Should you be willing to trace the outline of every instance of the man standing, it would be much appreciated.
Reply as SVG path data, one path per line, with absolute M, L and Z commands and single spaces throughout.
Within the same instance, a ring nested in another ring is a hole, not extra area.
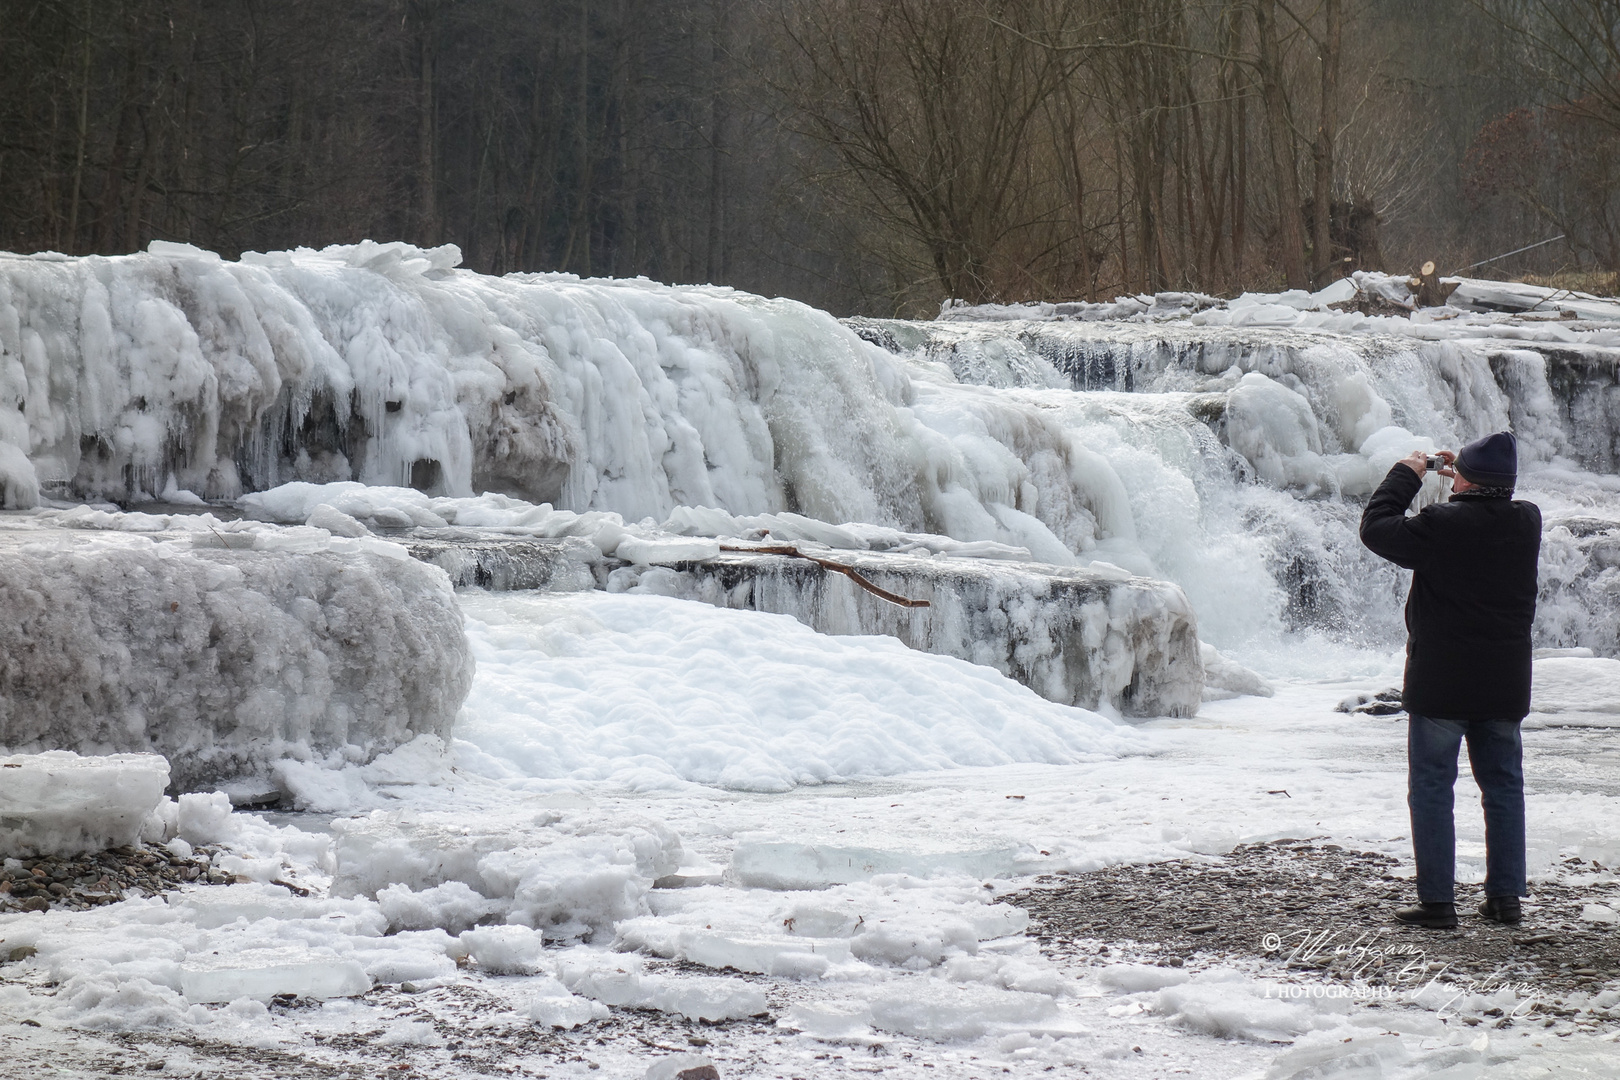
M 1525 821 L 1520 723 L 1529 711 L 1531 684 L 1531 628 L 1535 610 L 1541 515 L 1534 503 L 1512 500 L 1517 468 L 1515 436 L 1503 431 L 1472 442 L 1455 455 L 1442 450 L 1440 475 L 1453 479 L 1451 499 L 1406 517 L 1428 465 L 1421 451 L 1395 464 L 1371 498 L 1359 525 L 1362 542 L 1376 554 L 1414 572 L 1405 613 L 1409 633 L 1403 698 L 1408 714 L 1409 801 L 1419 904 L 1396 911 L 1397 921 L 1434 928 L 1455 928 L 1453 801 L 1460 744 L 1465 740 L 1484 809 L 1487 867 L 1481 916 L 1508 924 L 1520 921 L 1520 897 L 1526 894 Z

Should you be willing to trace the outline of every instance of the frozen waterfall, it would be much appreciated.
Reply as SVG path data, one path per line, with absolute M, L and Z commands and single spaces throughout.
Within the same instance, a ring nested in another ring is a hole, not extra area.
M 1186 592 L 1203 638 L 1225 649 L 1304 632 L 1382 648 L 1399 639 L 1401 577 L 1355 542 L 1360 501 L 1398 456 L 1512 426 L 1525 453 L 1523 492 L 1547 511 L 1541 643 L 1617 652 L 1620 529 L 1620 323 L 1586 308 L 1563 319 L 1450 310 L 1398 320 L 1337 311 L 1303 292 L 1222 302 L 1187 296 L 1025 309 L 948 309 L 938 322 L 840 321 L 803 305 L 715 288 L 521 274 L 496 279 L 456 269 L 456 250 L 372 244 L 245 256 L 237 263 L 171 243 L 125 257 L 0 256 L 0 479 L 7 508 L 56 499 L 233 499 L 295 480 L 414 487 L 431 496 L 464 498 L 484 492 L 654 527 L 686 507 L 861 525 L 1023 550 L 1030 561 L 1166 579 Z

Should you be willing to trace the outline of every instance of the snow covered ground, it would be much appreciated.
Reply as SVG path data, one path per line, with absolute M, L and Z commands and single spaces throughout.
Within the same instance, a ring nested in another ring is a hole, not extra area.
M 88 911 L 0 916 L 4 950 L 34 950 L 6 967 L 0 998 L 7 1061 L 46 1060 L 90 1076 L 94 1060 L 163 1061 L 180 1075 L 213 1075 L 239 1050 L 263 1050 L 284 1076 L 408 1063 L 425 1075 L 471 1075 L 494 1047 L 527 1073 L 635 1076 L 691 1035 L 726 1076 L 1043 1074 L 1248 1076 L 1353 1075 L 1375 1058 L 1390 1077 L 1493 1065 L 1514 1074 L 1608 1075 L 1615 1028 L 1467 1027 L 1447 1018 L 1526 1005 L 1535 991 L 1458 1002 L 1420 982 L 1379 1006 L 1288 987 L 1329 985 L 1282 968 L 1218 963 L 1144 968 L 1101 948 L 1091 964 L 1052 963 L 1022 934 L 1026 918 L 998 899 L 1031 873 L 1223 853 L 1242 841 L 1311 837 L 1406 857 L 1402 723 L 1333 712 L 1347 694 L 1387 686 L 1398 670 L 1391 656 L 1338 654 L 1331 679 L 1287 678 L 1273 697 L 1209 702 L 1197 718 L 1125 725 L 1045 700 L 988 669 L 908 650 L 889 639 L 818 636 L 791 619 L 664 598 L 589 593 L 463 595 L 479 672 L 449 759 L 402 751 L 371 766 L 307 772 L 299 798 L 325 814 L 233 815 L 203 827 L 235 851 L 219 860 L 246 884 L 204 886 Z M 1558 874 L 1562 857 L 1620 863 L 1613 765 L 1620 747 L 1606 731 L 1545 728 L 1530 731 L 1532 875 Z M 1460 811 L 1462 880 L 1483 877 L 1480 822 Z M 1594 902 L 1614 901 L 1613 873 L 1589 880 Z

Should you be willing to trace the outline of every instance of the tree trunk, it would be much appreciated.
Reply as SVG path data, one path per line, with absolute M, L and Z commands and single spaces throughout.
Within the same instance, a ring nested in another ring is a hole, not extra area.
M 725 0 L 712 0 L 714 25 L 712 29 L 709 72 L 712 81 L 710 101 L 708 229 L 706 239 L 706 275 L 709 283 L 718 283 L 725 278 L 724 240 L 724 219 L 727 204 L 725 185 L 725 144 L 729 105 L 723 74 L 726 70 L 727 54 L 725 36 L 729 21 L 729 3 Z
M 419 8 L 423 12 L 419 34 L 417 105 L 417 197 L 419 241 L 426 245 L 436 244 L 439 233 L 436 181 L 437 173 L 437 156 L 435 115 L 436 105 L 435 90 L 434 19 L 430 13 L 432 0 Z
M 88 114 L 91 59 L 91 44 L 90 33 L 91 15 L 90 6 L 87 0 L 84 10 L 84 17 L 77 126 L 75 163 L 70 202 L 66 249 L 68 253 L 75 253 L 79 247 L 78 238 L 79 211 L 89 129 Z
M 1337 277 L 1340 264 L 1334 258 L 1331 242 L 1331 209 L 1335 163 L 1334 158 L 1334 141 L 1338 124 L 1338 93 L 1339 63 L 1342 22 L 1340 0 L 1325 0 L 1325 33 L 1321 58 L 1321 101 L 1318 127 L 1313 153 L 1314 166 L 1312 241 L 1313 287 L 1320 287 L 1324 279 Z
M 580 0 L 578 28 L 578 74 L 575 125 L 575 197 L 568 236 L 560 266 L 565 270 L 576 266 L 582 276 L 590 275 L 589 226 L 587 215 L 590 185 L 589 106 L 589 0 Z
M 1255 8 L 1259 56 L 1258 72 L 1267 116 L 1267 124 L 1275 177 L 1282 264 L 1287 285 L 1291 288 L 1308 288 L 1309 281 L 1305 257 L 1298 176 L 1291 130 L 1289 126 L 1286 91 L 1282 83 L 1281 63 L 1276 24 L 1276 0 L 1259 0 Z

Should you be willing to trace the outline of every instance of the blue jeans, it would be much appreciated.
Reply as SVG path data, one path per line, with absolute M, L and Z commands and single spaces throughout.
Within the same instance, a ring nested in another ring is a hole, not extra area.
M 1409 797 L 1418 897 L 1424 903 L 1454 903 L 1455 840 L 1453 805 L 1460 743 L 1466 739 L 1471 767 L 1480 790 L 1484 814 L 1487 864 L 1484 892 L 1487 897 L 1526 896 L 1525 820 L 1521 732 L 1519 720 L 1454 721 L 1410 714 L 1408 735 Z

